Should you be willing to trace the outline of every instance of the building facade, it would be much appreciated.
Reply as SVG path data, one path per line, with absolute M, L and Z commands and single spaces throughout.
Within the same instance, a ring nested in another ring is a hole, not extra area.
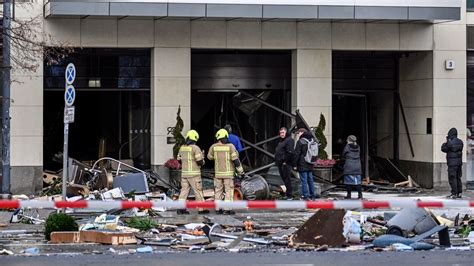
M 236 106 L 236 94 L 243 91 L 262 97 L 288 112 L 300 110 L 310 126 L 317 126 L 322 113 L 328 122 L 324 132 L 328 141 L 327 153 L 337 158 L 342 140 L 349 134 L 358 134 L 368 158 L 394 158 L 401 169 L 426 188 L 447 186 L 447 172 L 444 155 L 440 149 L 450 127 L 457 127 L 461 139 L 466 140 L 466 123 L 472 125 L 468 111 L 467 77 L 469 28 L 474 22 L 474 13 L 469 12 L 470 1 L 390 0 L 310 0 L 288 1 L 255 0 L 207 1 L 130 1 L 94 0 L 88 1 L 44 0 L 26 4 L 16 3 L 15 18 L 22 19 L 40 16 L 43 38 L 52 46 L 66 44 L 77 48 L 65 61 L 51 66 L 38 57 L 41 67 L 33 73 L 13 69 L 12 77 L 18 82 L 12 84 L 11 156 L 13 193 L 33 192 L 41 189 L 43 170 L 54 166 L 51 158 L 62 149 L 62 116 L 64 84 L 64 67 L 70 61 L 76 64 L 78 76 L 75 85 L 77 92 L 75 124 L 71 125 L 71 156 L 83 160 L 97 160 L 100 143 L 105 143 L 106 154 L 120 159 L 133 159 L 136 165 L 143 168 L 160 168 L 172 155 L 173 144 L 169 144 L 169 128 L 175 126 L 178 107 L 186 130 L 192 127 L 212 137 L 213 127 L 229 121 L 248 121 L 242 114 L 231 119 L 225 107 L 231 105 L 253 118 L 241 129 L 241 134 L 257 142 L 277 134 L 279 126 L 292 123 L 275 113 L 249 111 L 243 98 Z M 251 154 L 252 162 L 257 162 L 258 155 Z

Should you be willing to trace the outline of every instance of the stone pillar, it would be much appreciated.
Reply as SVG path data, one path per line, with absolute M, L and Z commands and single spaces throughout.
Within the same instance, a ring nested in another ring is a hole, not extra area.
M 191 119 L 191 60 L 190 37 L 190 21 L 158 21 L 155 22 L 155 47 L 152 52 L 152 70 L 151 109 L 152 125 L 151 123 L 152 136 L 151 165 L 156 166 L 163 165 L 168 159 L 172 158 L 172 150 L 173 144 L 167 144 L 167 127 L 175 127 L 178 108 L 181 105 L 181 117 L 184 122 L 184 129 L 182 133 L 184 135 L 190 127 Z
M 42 191 L 42 183 L 43 147 L 43 61 L 42 54 L 37 54 L 36 60 L 27 62 L 30 66 L 36 66 L 35 70 L 26 70 L 12 62 L 11 83 L 11 144 L 10 148 L 11 154 L 11 192 L 14 194 L 31 194 Z M 32 3 L 17 3 L 15 19 L 20 20 L 28 20 L 38 15 L 38 28 L 31 27 L 31 30 L 35 32 L 37 39 L 34 41 L 42 41 L 42 31 L 43 27 L 42 12 L 42 4 L 37 2 Z M 16 46 L 12 45 L 11 56 L 21 60 L 23 51 Z M 13 28 L 16 25 L 12 23 Z
M 433 173 L 434 182 L 435 186 L 449 187 L 447 174 L 445 153 L 442 153 L 440 149 L 442 143 L 446 141 L 446 135 L 449 129 L 453 127 L 457 128 L 459 134 L 458 137 L 466 144 L 466 108 L 467 104 L 466 95 L 466 79 L 467 75 L 466 64 L 466 12 L 465 10 L 466 4 L 464 3 L 461 13 L 461 20 L 448 23 L 434 24 L 434 31 L 433 70 L 433 135 L 434 139 L 433 143 L 434 159 L 435 166 Z M 450 70 L 446 68 L 446 61 L 451 59 L 454 63 L 454 69 Z M 464 166 L 463 177 L 464 183 L 466 178 L 466 169 Z M 464 150 L 463 162 L 466 162 L 466 148 Z
M 403 172 L 412 176 L 416 182 L 424 187 L 433 188 L 433 134 L 427 133 L 427 119 L 433 119 L 433 52 L 417 52 L 404 55 L 400 60 L 400 82 L 399 87 L 401 102 L 403 106 L 412 143 L 414 152 L 414 157 L 410 149 L 408 136 L 401 111 L 399 113 L 399 146 L 400 166 Z
M 327 139 L 328 145 L 326 151 L 331 158 L 332 154 L 332 64 L 332 51 L 319 49 L 298 49 L 293 51 L 292 56 L 292 111 L 299 109 L 310 127 L 315 127 L 318 125 L 321 112 L 326 117 L 326 128 L 324 132 Z

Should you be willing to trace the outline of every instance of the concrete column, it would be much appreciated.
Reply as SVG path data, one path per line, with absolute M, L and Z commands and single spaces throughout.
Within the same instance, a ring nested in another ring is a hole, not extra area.
M 447 174 L 445 153 L 442 153 L 440 149 L 441 144 L 446 141 L 446 135 L 449 129 L 453 127 L 457 128 L 459 133 L 458 137 L 466 143 L 466 108 L 467 104 L 466 95 L 466 79 L 467 75 L 466 66 L 466 18 L 465 3 L 463 7 L 461 20 L 457 22 L 436 24 L 434 26 L 433 74 L 433 137 L 434 165 L 433 176 L 435 186 L 449 187 Z M 453 60 L 454 64 L 454 69 L 450 70 L 446 68 L 446 60 Z M 466 162 L 466 148 L 464 151 L 463 161 Z M 466 177 L 466 171 L 463 171 L 463 181 Z
M 191 58 L 189 21 L 155 21 L 155 47 L 152 52 L 152 69 L 151 110 L 152 122 L 151 126 L 152 136 L 152 141 L 151 164 L 154 166 L 163 165 L 168 159 L 172 158 L 172 150 L 173 144 L 167 144 L 167 127 L 175 127 L 178 108 L 181 105 L 181 117 L 184 122 L 183 136 L 190 127 L 191 119 Z M 162 22 L 167 25 L 161 25 Z
M 292 57 L 292 110 L 299 109 L 310 127 L 317 127 L 321 113 L 326 117 L 326 128 L 324 132 L 328 142 L 326 150 L 330 157 L 332 154 L 332 79 L 332 50 L 309 49 L 305 50 L 301 49 L 293 50 Z
M 410 149 L 408 135 L 403 120 L 402 113 L 399 111 L 399 144 L 400 166 L 405 174 L 411 175 L 417 183 L 428 188 L 433 188 L 433 134 L 428 134 L 427 129 L 427 119 L 433 119 L 433 52 L 418 52 L 407 54 L 400 59 L 400 95 L 405 114 L 414 152 L 414 157 Z
M 23 69 L 12 61 L 11 108 L 10 112 L 11 116 L 11 192 L 14 194 L 31 194 L 41 191 L 42 185 L 43 145 L 43 61 L 42 54 L 38 53 L 36 59 L 27 63 L 37 68 L 32 71 Z M 34 41 L 41 41 L 43 24 L 41 17 L 42 11 L 42 3 L 17 3 L 16 8 L 16 20 L 28 20 L 37 15 L 39 16 L 37 28 L 31 26 L 31 30 L 35 32 L 37 39 Z M 11 52 L 12 56 L 21 59 L 23 51 L 13 44 Z

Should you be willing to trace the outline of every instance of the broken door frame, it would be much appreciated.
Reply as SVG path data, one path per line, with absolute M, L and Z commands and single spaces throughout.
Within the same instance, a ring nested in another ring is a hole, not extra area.
M 285 111 L 273 105 L 258 97 L 241 90 L 238 90 L 238 93 L 254 99 L 266 106 L 284 115 L 289 117 L 296 121 L 292 125 L 288 130 L 291 131 L 300 124 L 303 124 L 302 128 L 306 128 L 310 132 L 314 139 L 317 139 L 313 131 L 306 122 L 301 114 L 297 108 L 296 115 Z M 253 148 L 274 159 L 275 155 L 260 147 L 259 146 L 279 138 L 279 136 L 275 136 L 256 143 L 253 143 L 240 137 L 240 140 L 247 145 L 249 145 L 242 150 L 247 150 Z M 253 174 L 271 167 L 276 164 L 273 161 L 272 163 L 259 167 L 248 172 L 247 174 Z M 219 129 L 221 127 L 214 125 L 215 128 Z

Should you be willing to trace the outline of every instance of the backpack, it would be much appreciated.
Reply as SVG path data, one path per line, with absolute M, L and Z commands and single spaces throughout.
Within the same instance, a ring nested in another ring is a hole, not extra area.
M 307 142 L 307 151 L 304 157 L 304 160 L 308 163 L 312 164 L 316 161 L 319 154 L 319 144 L 315 141 L 313 140 L 301 139 Z

